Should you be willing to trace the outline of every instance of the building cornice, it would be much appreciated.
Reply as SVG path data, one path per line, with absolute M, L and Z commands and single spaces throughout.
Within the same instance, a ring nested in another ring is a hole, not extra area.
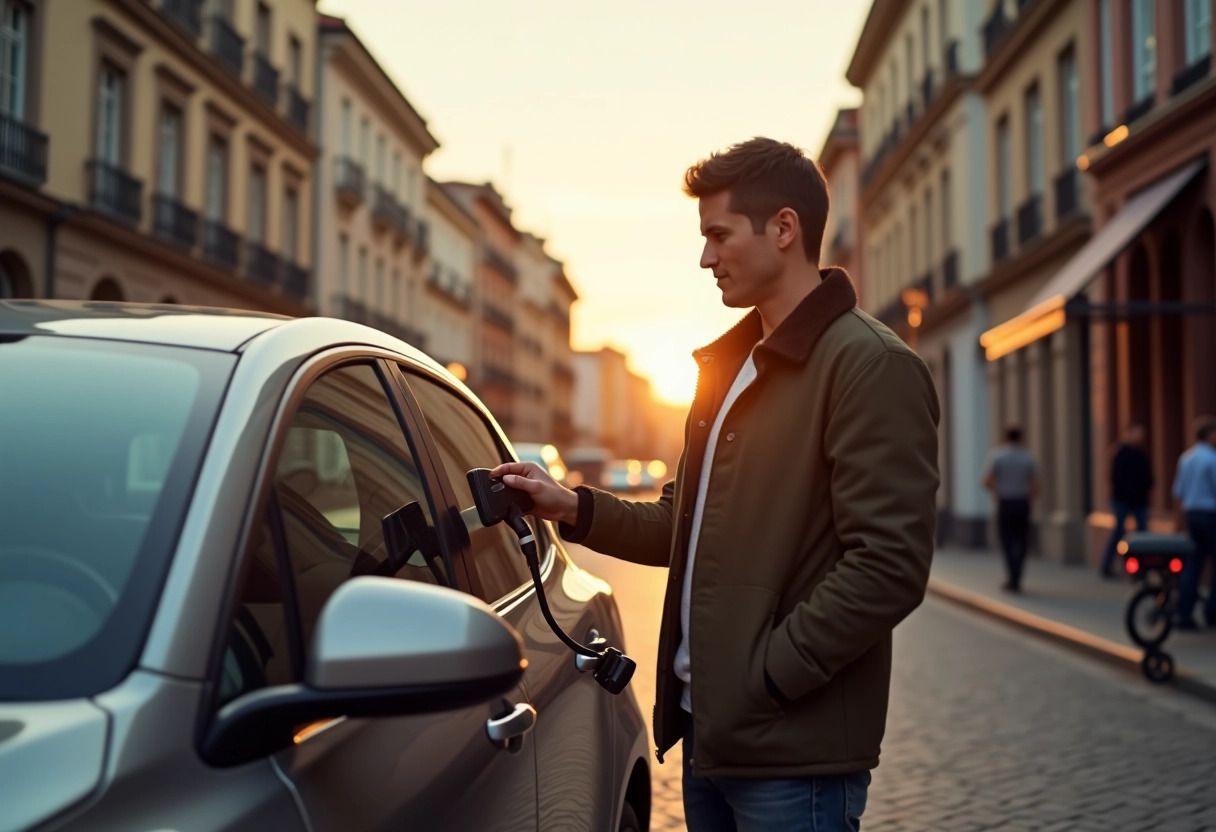
M 1210 76 L 1203 81 L 1173 97 L 1166 103 L 1153 109 L 1141 119 L 1128 125 L 1122 125 L 1109 133 L 1106 140 L 1111 145 L 1099 144 L 1087 150 L 1082 157 L 1086 163 L 1085 169 L 1096 179 L 1102 179 L 1146 149 L 1155 155 L 1162 152 L 1162 143 L 1180 131 L 1201 124 L 1201 120 L 1216 109 L 1216 76 Z M 1114 140 L 1121 132 L 1125 138 Z
M 1087 215 L 1082 214 L 1068 218 L 1049 235 L 1021 248 L 1011 257 L 995 265 L 976 286 L 977 293 L 984 298 L 993 295 L 1016 283 L 1033 275 L 1044 266 L 1077 249 L 1089 238 L 1092 232 L 1092 219 Z
M 466 232 L 471 239 L 475 241 L 480 233 L 480 225 L 475 216 L 466 209 L 445 187 L 428 176 L 426 179 L 428 203 L 439 211 L 454 224 Z
M 862 88 L 868 81 L 879 58 L 901 20 L 910 0 L 875 0 L 872 4 L 845 75 L 846 79 L 855 87 Z
M 1003 79 L 1030 47 L 1037 43 L 1042 30 L 1055 18 L 1065 11 L 1068 5 L 1057 0 L 1038 0 L 1032 3 L 1012 21 L 1012 28 L 1004 34 L 993 53 L 986 56 L 984 65 L 975 80 L 975 89 L 986 96 Z

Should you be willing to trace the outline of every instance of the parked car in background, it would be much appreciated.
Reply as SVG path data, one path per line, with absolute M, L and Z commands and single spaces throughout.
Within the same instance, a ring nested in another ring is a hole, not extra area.
M 467 471 L 513 459 L 512 449 L 490 414 L 465 387 L 425 354 L 383 333 L 342 320 L 285 318 L 229 310 L 30 300 L 0 304 L 0 829 L 548 830 L 578 826 L 610 831 L 647 829 L 650 802 L 647 733 L 633 693 L 605 694 L 545 625 L 516 536 L 505 525 L 469 528 Z M 609 585 L 573 564 L 549 524 L 534 521 L 551 608 L 562 628 L 582 640 L 599 635 L 623 649 L 622 625 Z
M 568 484 L 572 487 L 582 484 L 594 486 L 602 485 L 605 468 L 613 453 L 606 448 L 589 446 L 572 448 L 563 455 L 569 467 Z
M 551 477 L 556 481 L 564 485 L 568 485 L 568 469 L 557 448 L 553 444 L 531 443 L 513 443 L 514 450 L 520 461 L 531 461 L 546 469 Z

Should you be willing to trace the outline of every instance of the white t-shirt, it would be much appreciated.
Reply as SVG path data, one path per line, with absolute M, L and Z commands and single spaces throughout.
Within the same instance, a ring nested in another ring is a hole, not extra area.
M 720 430 L 726 414 L 742 392 L 757 376 L 753 349 L 737 375 L 719 410 L 710 432 L 701 470 L 696 501 L 688 545 L 688 557 L 684 575 L 681 602 L 681 616 L 682 638 L 673 663 L 674 673 L 684 683 L 680 705 L 688 712 L 692 712 L 690 685 L 691 681 L 691 666 L 689 648 L 689 611 L 694 563 L 700 534 L 705 500 L 712 470 L 713 460 Z

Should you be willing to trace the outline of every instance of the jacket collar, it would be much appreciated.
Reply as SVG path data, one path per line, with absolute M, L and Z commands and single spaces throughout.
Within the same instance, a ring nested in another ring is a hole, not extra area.
M 760 348 L 797 363 L 805 362 L 818 340 L 832 322 L 856 306 L 856 294 L 849 277 L 843 269 L 831 267 L 820 270 L 821 281 L 775 330 Z M 704 356 L 721 356 L 727 359 L 741 359 L 762 339 L 763 330 L 759 311 L 754 309 L 731 329 L 712 343 L 693 352 L 693 356 L 700 362 Z

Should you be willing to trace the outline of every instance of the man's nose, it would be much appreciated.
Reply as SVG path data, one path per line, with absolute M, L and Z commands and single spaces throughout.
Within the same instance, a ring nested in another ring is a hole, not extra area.
M 708 242 L 704 248 L 700 260 L 700 267 L 704 269 L 711 269 L 716 264 L 718 259 L 716 253 Z

